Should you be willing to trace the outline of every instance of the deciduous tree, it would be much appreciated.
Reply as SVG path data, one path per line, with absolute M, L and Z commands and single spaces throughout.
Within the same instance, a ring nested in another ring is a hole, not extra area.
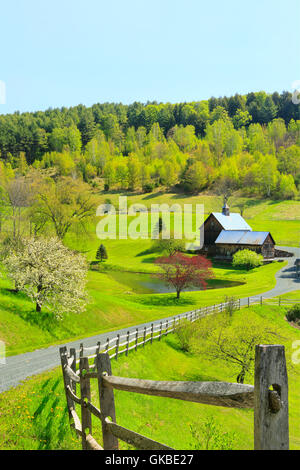
M 8 274 L 18 287 L 18 290 L 26 293 L 36 305 L 36 311 L 41 312 L 43 305 L 53 309 L 55 313 L 59 317 L 62 313 L 69 312 L 79 312 L 84 310 L 87 299 L 85 292 L 86 279 L 87 273 L 87 264 L 85 258 L 81 255 L 74 253 L 63 245 L 59 239 L 55 238 L 47 239 L 40 238 L 38 239 L 32 238 L 27 240 L 23 240 L 23 246 L 13 251 L 5 258 L 4 263 Z
M 211 261 L 206 258 L 206 257 L 198 255 L 190 257 L 178 252 L 168 257 L 161 257 L 156 260 L 156 262 L 161 268 L 163 272 L 160 276 L 162 280 L 175 289 L 177 298 L 179 300 L 181 291 L 187 287 L 196 286 L 202 289 L 206 289 L 207 285 L 207 280 L 214 277 L 211 267 L 212 267 Z

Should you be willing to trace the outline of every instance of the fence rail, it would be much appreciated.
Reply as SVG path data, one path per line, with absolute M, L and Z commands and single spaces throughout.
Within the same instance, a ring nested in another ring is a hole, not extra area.
M 255 436 L 255 449 L 288 449 L 288 412 L 287 379 L 284 350 L 284 346 L 257 346 L 255 364 L 255 386 L 221 382 L 169 382 L 117 377 L 112 375 L 110 360 L 122 354 L 128 356 L 129 352 L 156 340 L 160 341 L 162 337 L 174 331 L 184 320 L 193 322 L 202 317 L 229 309 L 241 309 L 241 299 L 200 308 L 151 325 L 108 338 L 104 343 L 98 342 L 96 346 L 86 347 L 81 343 L 78 351 L 73 348 L 68 352 L 66 347 L 60 348 L 62 370 L 70 422 L 76 431 L 82 438 L 82 448 L 94 450 L 118 449 L 118 438 L 140 449 L 158 450 L 171 448 L 121 426 L 116 423 L 113 389 L 143 394 L 171 398 L 217 406 L 240 408 L 254 408 Z M 245 307 L 265 303 L 271 305 L 288 306 L 300 302 L 300 300 L 284 299 L 267 299 L 261 296 L 247 298 Z M 102 422 L 103 449 L 95 440 L 92 435 L 92 415 Z M 91 401 L 90 382 L 93 378 L 98 380 L 100 410 Z M 81 407 L 81 421 L 76 411 L 75 403 Z M 75 393 L 79 384 L 80 396 Z M 94 358 L 94 364 L 88 363 Z
M 153 323 L 148 327 L 136 328 L 136 331 L 127 331 L 127 333 L 121 335 L 119 334 L 112 338 L 108 338 L 103 343 L 99 342 L 95 346 L 85 347 L 82 342 L 79 349 L 75 352 L 80 355 L 76 362 L 79 363 L 81 357 L 85 356 L 90 359 L 95 358 L 99 352 L 105 352 L 109 353 L 111 359 L 114 358 L 118 359 L 118 356 L 122 354 L 128 355 L 129 351 L 134 350 L 141 346 L 145 346 L 149 342 L 152 344 L 154 340 L 158 340 L 172 332 L 179 325 L 181 321 L 186 320 L 192 322 L 204 316 L 224 311 L 229 308 L 235 309 L 240 309 L 242 305 L 241 299 L 234 299 L 234 300 L 200 308 L 192 311 L 181 314 L 155 324 Z M 265 304 L 270 305 L 287 306 L 300 303 L 300 300 L 289 299 L 278 297 L 277 299 L 273 298 L 266 298 L 262 296 L 255 296 L 244 299 L 244 306 L 262 305 Z M 74 357 L 70 357 L 69 364 L 70 368 Z
M 279 345 L 257 345 L 255 360 L 255 380 L 254 386 L 250 385 L 222 382 L 158 381 L 119 377 L 112 375 L 111 360 L 108 352 L 96 354 L 95 368 L 96 372 L 91 372 L 88 357 L 81 357 L 79 361 L 79 376 L 76 370 L 76 351 L 68 352 L 66 347 L 60 348 L 60 353 L 67 403 L 71 425 L 82 439 L 82 450 L 117 450 L 119 446 L 119 439 L 131 445 L 140 450 L 169 450 L 173 448 L 117 424 L 115 409 L 114 393 L 115 389 L 142 394 L 177 399 L 210 405 L 234 408 L 254 408 L 254 436 L 255 450 L 287 450 L 289 446 L 288 407 L 288 383 L 284 347 Z M 96 441 L 92 434 L 92 415 L 101 422 L 102 430 L 103 447 Z M 97 379 L 98 385 L 100 409 L 91 402 L 91 379 Z M 72 353 L 74 357 L 72 369 L 67 365 Z M 81 421 L 75 408 L 76 404 L 81 406 Z M 75 392 L 78 382 L 80 386 L 80 396 Z
M 110 359 L 114 358 L 118 359 L 118 355 L 125 354 L 127 356 L 129 351 L 133 350 L 137 350 L 138 347 L 144 346 L 149 342 L 152 344 L 154 340 L 161 340 L 161 338 L 173 332 L 175 328 L 179 326 L 181 322 L 185 320 L 193 322 L 202 317 L 212 314 L 224 311 L 229 308 L 237 309 L 241 309 L 241 303 L 239 299 L 238 300 L 230 301 L 197 309 L 192 311 L 177 315 L 172 318 L 162 321 L 156 324 L 152 323 L 149 327 L 136 328 L 136 331 L 127 331 L 127 333 L 121 335 L 119 334 L 112 338 L 107 338 L 104 343 L 98 342 L 96 346 L 86 347 L 81 342 L 79 349 L 75 352 L 80 355 L 77 361 L 72 357 L 68 358 L 70 368 L 72 362 L 75 360 L 77 364 L 80 362 L 80 358 L 84 356 L 90 359 L 96 358 L 99 352 L 104 352 L 109 353 Z

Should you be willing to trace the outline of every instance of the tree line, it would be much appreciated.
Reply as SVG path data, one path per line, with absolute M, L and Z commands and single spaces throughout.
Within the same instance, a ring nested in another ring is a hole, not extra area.
M 231 97 L 213 98 L 203 101 L 189 103 L 165 104 L 153 102 L 144 104 L 136 103 L 129 105 L 103 103 L 87 107 L 81 105 L 69 108 L 53 109 L 41 112 L 5 115 L 0 116 L 0 146 L 2 166 L 2 173 L 12 171 L 25 176 L 29 166 L 39 170 L 55 168 L 59 176 L 79 177 L 96 186 L 102 181 L 105 189 L 135 190 L 152 191 L 154 187 L 164 185 L 167 189 L 178 188 L 189 193 L 196 193 L 208 189 L 216 189 L 222 192 L 241 190 L 246 195 L 257 195 L 265 197 L 294 198 L 298 195 L 300 179 L 300 106 L 292 103 L 291 94 L 287 92 L 270 94 L 259 92 L 242 96 L 237 94 Z

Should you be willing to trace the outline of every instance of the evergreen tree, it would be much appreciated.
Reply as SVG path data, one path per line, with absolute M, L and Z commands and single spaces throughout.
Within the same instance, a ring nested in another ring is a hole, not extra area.
M 96 255 L 96 259 L 101 261 L 102 262 L 103 260 L 108 258 L 107 252 L 105 246 L 102 244 L 101 244 L 98 249 Z

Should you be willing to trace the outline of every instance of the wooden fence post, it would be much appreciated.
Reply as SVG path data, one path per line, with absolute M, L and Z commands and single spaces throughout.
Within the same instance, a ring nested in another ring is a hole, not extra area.
M 239 297 L 239 311 L 241 308 L 241 299 Z
M 152 322 L 151 327 L 151 345 L 153 342 L 153 330 L 154 326 Z
M 166 329 L 165 334 L 167 337 L 168 331 L 168 319 L 166 322 Z
M 248 296 L 248 309 L 250 306 L 250 298 Z
M 136 330 L 136 336 L 135 347 L 135 351 L 137 351 L 138 343 L 138 327 Z
M 81 412 L 82 434 L 82 449 L 87 451 L 88 447 L 86 437 L 88 434 L 92 434 L 92 423 L 90 410 L 86 406 L 86 400 L 91 401 L 90 380 L 89 378 L 86 378 L 86 374 L 89 370 L 89 362 L 87 357 L 82 357 L 84 358 L 80 358 L 80 387 L 82 404 L 81 405 Z
M 79 356 L 80 358 L 83 357 L 83 349 L 84 351 L 83 343 L 81 343 L 80 346 Z
M 64 385 L 66 396 L 69 419 L 72 420 L 72 417 L 71 410 L 74 406 L 73 400 L 70 398 L 67 392 L 67 387 L 70 386 L 71 388 L 71 380 L 65 371 L 65 368 L 68 364 L 67 350 L 66 346 L 59 348 L 61 361 L 62 370 Z
M 279 299 L 279 306 L 281 306 L 281 297 L 279 297 L 278 301 Z
M 107 426 L 105 422 L 105 418 L 109 417 L 116 424 L 116 418 L 114 398 L 114 393 L 112 388 L 107 387 L 104 385 L 103 376 L 106 375 L 112 375 L 111 366 L 109 355 L 106 353 L 104 354 L 98 354 L 96 359 L 98 380 L 99 399 L 100 403 L 100 409 L 104 419 L 103 418 L 102 422 L 103 444 L 104 450 L 118 450 L 118 439 L 114 436 L 108 431 Z
M 159 338 L 159 342 L 161 340 L 162 330 L 162 322 L 160 322 L 160 329 Z
M 126 351 L 126 356 L 128 356 L 129 345 L 129 341 L 130 333 L 131 332 L 127 331 L 127 335 L 126 342 L 127 340 Z
M 106 345 L 106 350 L 105 348 L 106 352 L 108 352 L 109 346 L 109 338 L 107 338 Z
M 289 450 L 289 445 L 288 401 L 288 380 L 286 367 L 285 352 L 284 346 L 280 345 L 256 345 L 255 368 L 254 408 L 254 446 L 255 450 Z
M 118 358 L 119 346 L 120 338 L 120 334 L 117 334 L 116 349 L 116 361 Z
M 261 295 L 260 300 L 260 304 L 262 307 L 263 303 L 263 298 Z
M 97 341 L 96 354 L 98 354 L 100 353 L 101 346 L 101 342 L 99 341 L 98 343 Z
M 146 325 L 144 328 L 143 343 L 143 347 L 145 347 L 146 337 Z
M 71 365 L 71 368 L 76 375 L 76 349 L 74 348 L 70 348 L 70 356 L 75 358 L 73 360 L 73 361 Z M 76 395 L 76 382 L 72 380 L 71 381 L 72 385 L 72 389 L 75 395 Z

